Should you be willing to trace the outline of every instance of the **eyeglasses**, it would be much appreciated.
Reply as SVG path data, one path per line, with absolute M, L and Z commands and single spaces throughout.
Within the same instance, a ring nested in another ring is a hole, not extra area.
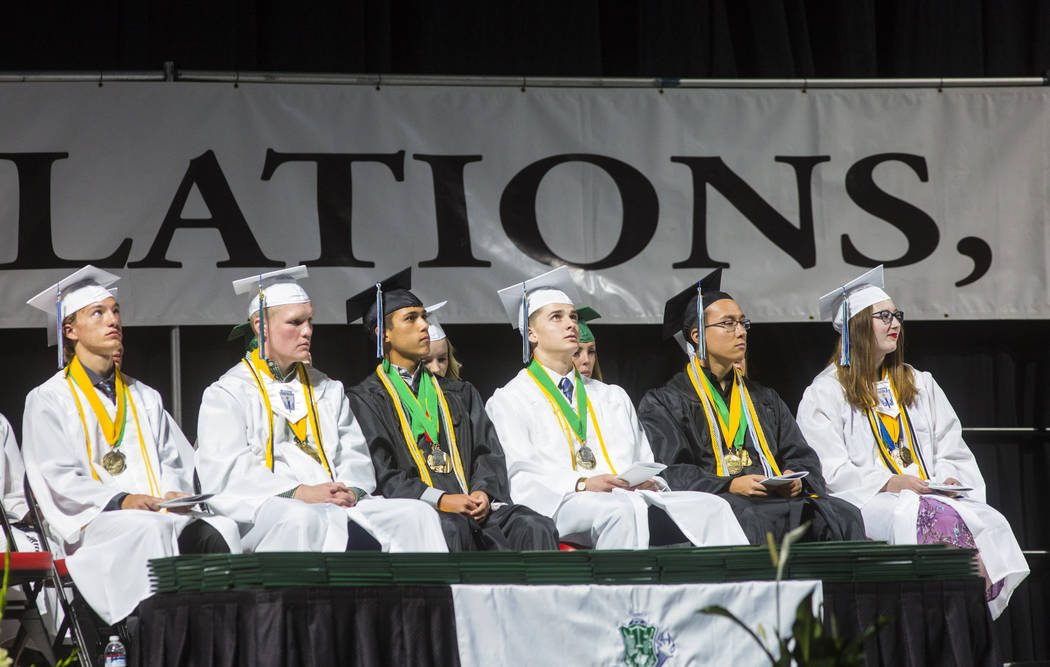
M 705 328 L 714 327 L 718 327 L 727 333 L 734 333 L 738 324 L 746 332 L 750 329 L 751 323 L 750 319 L 737 320 L 728 320 L 706 325 Z
M 902 325 L 904 322 L 904 312 L 901 310 L 892 311 L 888 310 L 884 310 L 873 313 L 873 318 L 879 319 L 888 326 L 891 325 L 894 316 Z

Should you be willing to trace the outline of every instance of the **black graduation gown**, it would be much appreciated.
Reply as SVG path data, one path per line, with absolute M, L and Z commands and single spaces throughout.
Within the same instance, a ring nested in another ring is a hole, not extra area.
M 718 494 L 730 503 L 751 544 L 766 544 L 766 532 L 771 532 L 778 544 L 786 532 L 808 520 L 813 522 L 804 540 L 864 540 L 863 520 L 858 509 L 848 502 L 827 496 L 818 456 L 805 440 L 788 408 L 776 392 L 750 380 L 745 381 L 770 450 L 780 470 L 807 471 L 800 497 L 786 498 L 771 494 L 768 498 L 752 498 L 730 493 L 729 487 L 733 477 L 716 476 L 716 463 L 704 409 L 685 369 L 661 387 L 650 390 L 642 399 L 638 412 L 656 459 L 669 466 L 661 475 L 673 490 L 692 490 Z M 744 442 L 753 463 L 737 475 L 765 474 L 749 433 Z M 730 388 L 724 389 L 705 368 L 705 372 L 728 405 Z
M 520 550 L 558 549 L 558 537 L 553 521 L 523 506 L 510 503 L 509 483 L 503 451 L 479 393 L 470 383 L 446 378 L 438 378 L 448 405 L 469 492 L 484 490 L 492 503 L 507 503 L 492 511 L 483 524 L 468 516 L 438 511 L 449 550 L 462 551 L 479 549 Z M 420 499 L 427 488 L 406 445 L 395 407 L 387 391 L 374 372 L 361 382 L 347 391 L 354 415 L 360 424 L 369 447 L 377 479 L 377 492 L 386 497 Z M 453 494 L 463 493 L 454 472 L 442 473 L 429 472 L 435 488 Z M 448 455 L 449 442 L 442 422 L 439 445 Z

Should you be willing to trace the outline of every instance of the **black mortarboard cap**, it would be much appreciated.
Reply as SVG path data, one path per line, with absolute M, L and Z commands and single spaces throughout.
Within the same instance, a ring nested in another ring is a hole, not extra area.
M 691 329 L 697 323 L 698 315 L 697 301 L 698 295 L 698 285 L 702 294 L 702 307 L 704 308 L 721 299 L 732 299 L 730 295 L 720 290 L 722 269 L 718 268 L 707 275 L 699 281 L 691 284 L 666 302 L 664 312 L 662 334 L 664 339 L 672 338 L 676 332 L 683 332 L 688 340 Z
M 351 324 L 360 318 L 366 330 L 371 334 L 376 331 L 377 326 L 382 327 L 382 317 L 376 317 L 381 307 L 383 317 L 403 308 L 410 307 L 423 307 L 422 303 L 411 291 L 411 267 L 408 267 L 371 287 L 346 300 L 347 323 Z M 382 357 L 383 331 L 376 332 L 377 344 L 377 357 Z

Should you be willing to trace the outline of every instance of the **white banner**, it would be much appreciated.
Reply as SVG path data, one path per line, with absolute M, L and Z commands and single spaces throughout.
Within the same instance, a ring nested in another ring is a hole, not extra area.
M 729 264 L 722 283 L 755 321 L 805 321 L 817 316 L 817 297 L 876 262 L 887 263 L 887 289 L 910 318 L 1049 318 L 1050 314 L 1047 219 L 1050 91 L 1045 88 L 858 91 L 445 88 L 161 83 L 85 84 L 0 83 L 0 327 L 43 326 L 45 316 L 24 306 L 24 300 L 87 261 L 117 272 L 126 324 L 233 324 L 245 319 L 247 299 L 233 295 L 230 280 L 280 266 L 310 264 L 309 290 L 320 323 L 344 322 L 344 299 L 406 266 L 412 266 L 416 292 L 427 303 L 448 299 L 444 322 L 503 322 L 496 290 L 563 262 L 571 265 L 584 298 L 609 323 L 659 322 L 665 299 L 719 264 Z
M 460 660 L 464 667 L 487 665 L 709 665 L 713 666 L 765 664 L 769 659 L 746 631 L 725 617 L 700 613 L 708 605 L 718 605 L 728 609 L 756 633 L 761 625 L 768 642 L 774 642 L 777 630 L 776 581 L 751 581 L 734 583 L 630 586 L 620 585 L 514 586 L 452 585 Z M 795 580 L 781 582 L 780 607 L 781 635 L 789 634 L 799 603 L 812 591 L 813 614 L 818 615 L 823 598 L 821 581 Z

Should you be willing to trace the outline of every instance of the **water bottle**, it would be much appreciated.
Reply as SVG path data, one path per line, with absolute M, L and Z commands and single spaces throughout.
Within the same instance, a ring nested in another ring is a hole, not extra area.
M 104 651 L 104 667 L 126 667 L 127 663 L 125 648 L 117 635 L 111 635 Z

